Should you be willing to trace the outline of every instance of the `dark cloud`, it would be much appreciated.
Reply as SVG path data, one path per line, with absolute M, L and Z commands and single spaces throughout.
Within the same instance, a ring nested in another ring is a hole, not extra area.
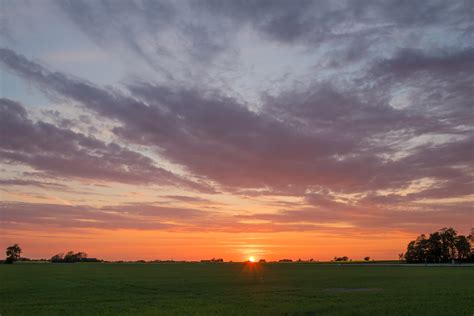
M 176 231 L 180 230 L 191 231 L 213 230 L 218 231 L 234 231 L 233 225 L 236 221 L 232 217 L 190 208 L 180 208 L 141 203 L 130 203 L 122 205 L 105 206 L 101 208 L 82 205 L 68 205 L 37 203 L 7 202 L 1 202 L 0 211 L 2 215 L 2 228 L 9 227 L 17 227 L 25 229 L 31 229 L 40 226 L 73 229 L 98 228 L 103 229 L 127 229 Z
M 2 214 L 2 226 L 11 228 L 34 229 L 38 226 L 73 229 L 99 228 L 104 229 L 128 229 L 181 231 L 246 232 L 272 232 L 315 231 L 329 233 L 366 233 L 393 230 L 417 233 L 421 230 L 428 231 L 452 225 L 463 231 L 468 230 L 472 223 L 464 220 L 472 214 L 472 206 L 470 202 L 432 203 L 411 203 L 410 199 L 397 196 L 369 196 L 356 202 L 343 202 L 331 201 L 326 197 L 321 196 L 315 199 L 307 199 L 310 203 L 316 205 L 290 209 L 285 209 L 272 213 L 258 213 L 246 215 L 242 213 L 234 215 L 225 212 L 203 211 L 197 208 L 184 208 L 163 206 L 159 204 L 135 203 L 98 207 L 35 203 L 7 202 L 0 203 L 0 210 Z
M 193 4 L 194 10 L 207 10 L 211 15 L 220 16 L 233 20 L 235 27 L 241 27 L 245 25 L 250 25 L 272 39 L 287 42 L 292 42 L 303 36 L 308 32 L 314 32 L 314 18 L 313 11 L 316 7 L 314 2 L 305 0 L 296 2 L 290 1 L 217 1 L 211 0 Z M 327 2 L 321 2 L 320 10 L 325 11 L 328 6 Z
M 28 180 L 22 179 L 0 179 L 0 186 L 35 186 L 44 188 L 59 189 L 65 189 L 68 187 L 64 185 L 57 183 L 40 181 L 27 179 Z
M 389 59 L 382 61 L 379 66 L 381 73 L 387 73 L 396 76 L 409 75 L 420 71 L 437 74 L 444 75 L 444 76 L 453 74 L 458 75 L 467 74 L 472 75 L 474 68 L 474 47 L 468 47 L 468 48 L 450 52 L 427 53 L 421 50 L 405 49 L 399 51 L 396 55 Z
M 390 81 L 377 83 L 377 87 L 344 85 L 337 89 L 330 83 L 318 83 L 304 90 L 282 92 L 276 96 L 268 97 L 260 112 L 252 111 L 236 99 L 224 96 L 217 91 L 206 89 L 199 90 L 137 82 L 128 86 L 129 94 L 109 88 L 105 89 L 61 73 L 55 73 L 5 48 L 0 55 L 1 60 L 9 69 L 39 85 L 44 90 L 78 102 L 92 111 L 122 123 L 112 131 L 118 136 L 130 142 L 155 148 L 167 159 L 182 166 L 196 176 L 213 181 L 233 191 L 256 188 L 289 194 L 303 194 L 308 189 L 326 188 L 338 192 L 354 193 L 384 189 L 400 189 L 421 178 L 431 177 L 438 181 L 456 182 L 461 173 L 472 174 L 469 162 L 472 156 L 472 135 L 459 124 L 470 120 L 469 110 L 462 106 L 457 108 L 448 103 L 431 110 L 425 102 L 398 109 L 390 105 Z M 405 148 L 400 144 L 421 137 L 436 137 L 447 137 L 440 143 L 424 143 Z M 460 81 L 462 77 L 448 85 L 446 98 Z M 469 94 L 458 96 L 460 103 L 468 102 Z M 451 192 L 455 197 L 459 192 Z
M 165 75 L 167 79 L 173 79 L 176 75 L 161 62 L 166 59 L 178 66 L 184 71 L 185 65 L 179 64 L 190 59 L 197 63 L 209 61 L 224 49 L 222 30 L 213 28 L 207 23 L 202 23 L 205 19 L 199 21 L 195 12 L 191 11 L 187 2 L 182 2 L 178 5 L 172 1 L 155 0 L 118 2 L 109 0 L 87 1 L 59 1 L 55 2 L 68 17 L 97 44 L 105 48 L 112 46 L 118 48 L 117 52 L 129 52 L 138 58 L 137 62 L 143 62 L 160 73 Z M 183 60 L 176 63 L 175 57 Z
M 192 68 L 200 64 L 212 65 L 225 53 L 235 53 L 241 48 L 235 43 L 240 33 L 251 29 L 264 40 L 284 45 L 299 45 L 313 51 L 330 44 L 330 52 L 327 56 L 328 65 L 340 67 L 364 59 L 378 57 L 382 50 L 395 43 L 400 43 L 410 49 L 417 49 L 424 38 L 431 42 L 444 35 L 438 31 L 448 31 L 460 42 L 471 39 L 468 31 L 474 27 L 472 20 L 472 7 L 469 1 L 450 1 L 432 0 L 423 2 L 390 0 L 382 1 L 363 0 L 353 1 L 319 1 L 251 0 L 219 1 L 213 0 L 197 1 L 110 1 L 106 0 L 96 1 L 79 0 L 75 1 L 56 1 L 58 5 L 76 25 L 97 43 L 105 48 L 119 46 L 114 52 L 129 51 L 134 53 L 139 62 L 144 61 L 169 79 L 177 77 L 177 69 L 185 75 L 193 72 Z M 173 65 L 173 69 L 163 62 L 164 58 Z
M 464 220 L 471 216 L 473 209 L 470 202 L 460 202 L 446 203 L 441 205 L 430 203 L 407 203 L 407 200 L 399 196 L 379 197 L 361 200 L 357 203 L 336 203 L 316 208 L 311 207 L 289 210 L 282 210 L 275 213 L 244 215 L 238 215 L 237 218 L 242 221 L 266 221 L 269 227 L 279 227 L 285 229 L 292 230 L 301 225 L 300 230 L 329 231 L 334 228 L 340 232 L 365 231 L 381 231 L 394 230 L 416 232 L 433 230 L 445 226 L 455 226 L 462 231 L 466 231 L 472 226 L 471 222 Z
M 151 217 L 155 217 L 159 218 L 163 220 L 171 220 L 192 221 L 198 218 L 202 218 L 211 215 L 210 213 L 195 209 L 185 208 L 181 208 L 167 207 L 152 205 L 144 203 L 130 203 L 125 205 L 103 207 L 102 210 L 109 211 L 116 211 L 122 214 L 137 215 Z
M 18 103 L 8 99 L 0 99 L 0 152 L 3 162 L 25 164 L 37 170 L 46 172 L 54 176 L 92 179 L 100 181 L 110 181 L 140 184 L 155 184 L 182 185 L 197 189 L 206 187 L 184 179 L 156 165 L 151 159 L 136 152 L 124 148 L 114 143 L 105 143 L 95 138 L 68 130 L 59 128 L 53 125 L 41 121 L 35 122 L 29 119 L 25 109 Z
M 79 206 L 52 204 L 29 203 L 13 202 L 1 202 L 0 207 L 2 215 L 2 224 L 3 228 L 15 226 L 19 226 L 26 229 L 39 226 L 43 228 L 48 227 L 54 227 L 67 229 L 88 228 L 117 229 L 141 229 L 158 230 L 170 228 L 172 225 L 148 218 L 147 220 L 122 215 L 111 212 L 103 211 L 87 206 Z
M 207 203 L 211 201 L 202 197 L 192 196 L 174 195 L 165 195 L 167 196 L 163 196 L 163 197 L 171 200 L 184 202 L 195 203 Z

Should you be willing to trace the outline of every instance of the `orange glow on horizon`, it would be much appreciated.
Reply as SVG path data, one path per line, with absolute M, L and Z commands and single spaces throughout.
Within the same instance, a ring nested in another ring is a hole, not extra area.
M 24 230 L 21 235 L 14 231 L 5 230 L 4 238 L 0 241 L 0 245 L 4 248 L 13 243 L 19 243 L 23 250 L 23 256 L 31 258 L 48 258 L 60 252 L 75 251 L 84 251 L 91 257 L 107 260 L 175 260 L 198 261 L 203 259 L 222 258 L 226 261 L 251 261 L 251 256 L 255 262 L 262 258 L 268 261 L 277 261 L 281 259 L 304 260 L 312 259 L 322 261 L 332 260 L 336 256 L 347 256 L 354 260 L 362 260 L 366 255 L 377 260 L 390 259 L 397 259 L 399 253 L 404 252 L 409 241 L 416 238 L 416 234 L 399 232 L 395 234 L 386 234 L 379 232 L 373 232 L 371 236 L 353 234 L 349 236 L 332 235 L 314 232 L 247 233 L 199 232 L 176 232 L 133 230 L 114 230 L 88 229 L 86 237 L 83 230 L 72 230 L 67 232 L 61 229 L 50 229 L 40 231 Z

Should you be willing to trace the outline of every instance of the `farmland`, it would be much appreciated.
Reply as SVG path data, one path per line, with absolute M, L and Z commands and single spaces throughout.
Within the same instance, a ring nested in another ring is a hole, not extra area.
M 1 316 L 16 315 L 89 315 L 93 314 L 110 315 L 194 315 L 281 315 L 474 315 L 474 295 L 472 289 L 474 282 L 474 267 L 372 266 L 301 264 L 294 263 L 282 264 L 255 264 L 233 263 L 209 264 L 201 263 L 141 264 L 24 264 L 0 265 L 0 312 Z

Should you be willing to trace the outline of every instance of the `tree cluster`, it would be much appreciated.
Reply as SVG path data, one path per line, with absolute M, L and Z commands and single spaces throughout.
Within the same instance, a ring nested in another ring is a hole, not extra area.
M 72 263 L 86 261 L 85 259 L 87 259 L 87 254 L 84 252 L 78 252 L 76 253 L 72 251 L 70 251 L 65 254 L 61 253 L 55 255 L 49 260 L 53 263 Z
M 203 263 L 221 263 L 225 261 L 221 258 L 213 258 L 211 259 L 206 259 L 200 261 Z
M 346 256 L 342 256 L 344 257 L 334 257 L 333 261 L 338 262 L 345 262 L 349 261 L 349 258 Z
M 459 235 L 455 229 L 451 228 L 443 228 L 438 231 L 430 234 L 428 237 L 424 234 L 419 235 L 416 240 L 411 241 L 408 245 L 406 253 L 403 255 L 407 263 L 438 263 L 461 262 L 474 262 L 474 253 L 472 249 L 471 243 L 473 239 L 472 230 L 470 236 Z

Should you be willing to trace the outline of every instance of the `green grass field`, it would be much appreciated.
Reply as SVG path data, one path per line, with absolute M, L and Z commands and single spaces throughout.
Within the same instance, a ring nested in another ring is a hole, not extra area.
M 313 264 L 265 264 L 252 266 L 235 263 L 217 264 L 185 263 L 169 264 L 28 264 L 0 265 L 0 312 L 1 316 L 16 315 L 90 315 L 95 314 L 108 315 L 129 314 L 148 315 L 213 315 L 442 315 L 474 315 L 474 267 L 468 267 L 344 266 L 333 266 Z

